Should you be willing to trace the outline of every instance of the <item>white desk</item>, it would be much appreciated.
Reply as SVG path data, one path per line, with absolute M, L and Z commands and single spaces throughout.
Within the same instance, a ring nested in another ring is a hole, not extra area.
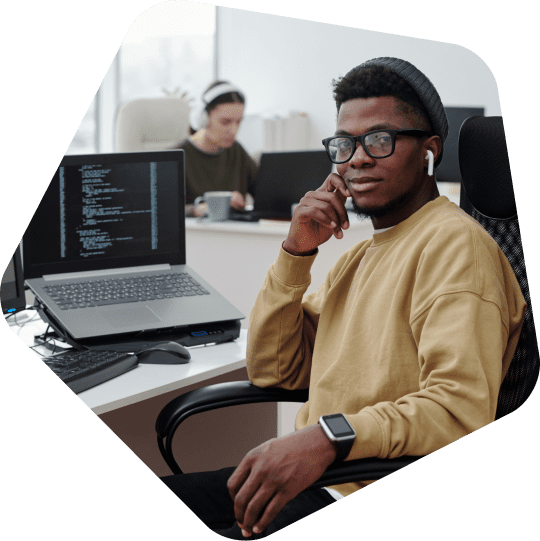
M 179 365 L 151 365 L 139 364 L 135 369 L 76 395 L 97 414 L 156 475 L 170 475 L 169 471 L 158 451 L 154 426 L 158 413 L 170 400 L 183 393 L 204 386 L 225 381 L 246 380 L 245 357 L 247 331 L 241 330 L 240 338 L 236 341 L 212 346 L 190 348 L 191 358 L 190 363 Z M 200 471 L 219 468 L 238 464 L 248 450 L 277 435 L 277 404 L 255 404 L 203 413 L 187 419 L 179 430 L 173 446 L 182 468 L 186 471 Z M 17 316 L 22 325 L 10 327 L 28 346 L 34 346 L 34 336 L 43 333 L 47 327 L 37 315 L 30 322 L 23 324 L 29 319 L 24 312 Z M 45 355 L 52 355 L 50 351 L 40 345 L 39 351 Z
M 190 348 L 191 358 L 190 363 L 179 365 L 169 365 L 139 364 L 138 367 L 120 376 L 80 393 L 79 397 L 97 414 L 102 414 L 125 406 L 206 381 L 213 378 L 245 367 L 246 336 L 247 332 L 242 329 L 240 338 L 236 341 L 213 346 Z

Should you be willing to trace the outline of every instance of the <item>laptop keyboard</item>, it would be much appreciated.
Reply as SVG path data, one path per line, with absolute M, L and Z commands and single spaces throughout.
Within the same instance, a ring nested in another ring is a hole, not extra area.
M 187 273 L 182 273 L 159 274 L 153 275 L 122 278 L 91 280 L 74 283 L 47 286 L 43 288 L 61 310 L 76 309 L 108 305 L 147 301 L 158 299 L 202 295 L 206 295 L 210 293 Z

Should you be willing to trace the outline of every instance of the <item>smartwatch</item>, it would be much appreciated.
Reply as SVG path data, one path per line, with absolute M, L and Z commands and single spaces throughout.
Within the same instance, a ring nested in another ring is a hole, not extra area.
M 354 442 L 356 435 L 356 433 L 343 414 L 339 413 L 338 414 L 324 415 L 320 417 L 318 423 L 322 428 L 329 440 L 336 444 L 337 449 L 337 453 L 335 461 L 340 461 L 346 458 L 350 451 Z

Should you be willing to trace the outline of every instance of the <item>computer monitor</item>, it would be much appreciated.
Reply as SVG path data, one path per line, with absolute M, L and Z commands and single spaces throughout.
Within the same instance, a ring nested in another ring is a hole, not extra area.
M 461 176 L 459 166 L 458 150 L 459 134 L 461 126 L 466 119 L 473 116 L 484 116 L 484 107 L 445 107 L 449 126 L 448 136 L 444 144 L 444 152 L 442 160 L 440 164 L 436 169 L 436 178 L 438 182 L 446 182 L 461 183 Z
M 2 277 L 0 289 L 0 298 L 3 314 L 14 313 L 21 310 L 25 310 L 26 302 L 24 286 L 24 278 L 21 260 L 20 247 L 18 246 Z
M 318 189 L 326 179 L 331 172 L 332 164 L 328 158 L 325 150 L 309 150 L 305 151 L 287 151 L 262 153 L 258 177 L 254 191 L 254 212 L 260 213 L 262 217 L 291 219 L 291 206 L 295 204 L 309 191 Z

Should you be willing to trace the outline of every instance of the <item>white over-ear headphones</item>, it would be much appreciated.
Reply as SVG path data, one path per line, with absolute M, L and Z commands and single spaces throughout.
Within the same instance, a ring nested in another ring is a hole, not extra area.
M 428 176 L 433 176 L 434 172 L 434 156 L 432 151 L 428 149 L 425 159 L 428 159 L 428 170 L 427 172 Z
M 239 94 L 243 97 L 243 93 L 236 87 L 228 83 L 221 83 L 211 88 L 203 94 L 201 103 L 190 112 L 190 125 L 197 131 L 204 128 L 208 125 L 208 114 L 206 107 L 216 98 L 224 94 L 235 92 Z

